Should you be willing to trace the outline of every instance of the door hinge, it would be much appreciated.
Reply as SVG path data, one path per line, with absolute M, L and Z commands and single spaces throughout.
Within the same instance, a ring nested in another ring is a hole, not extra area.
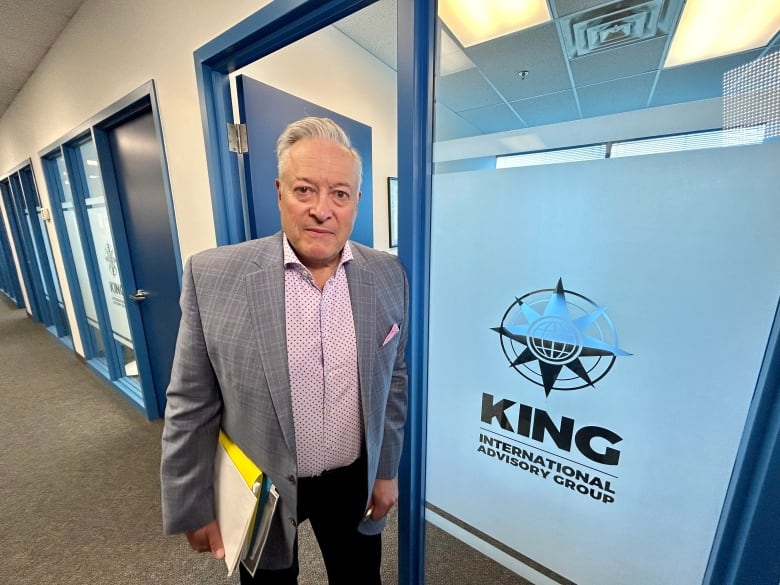
M 239 124 L 227 123 L 227 134 L 229 151 L 243 154 L 248 152 L 248 147 L 246 125 L 244 124 Z

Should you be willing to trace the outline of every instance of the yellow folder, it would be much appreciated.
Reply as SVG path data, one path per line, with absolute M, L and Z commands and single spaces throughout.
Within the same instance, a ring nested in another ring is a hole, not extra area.
M 224 432 L 220 431 L 219 440 L 215 458 L 214 486 L 216 515 L 222 536 L 225 553 L 224 559 L 228 569 L 228 576 L 232 575 L 240 560 L 245 556 L 254 527 L 262 484 L 263 473 Z
M 251 490 L 256 483 L 261 483 L 263 474 L 260 468 L 253 462 L 249 458 L 225 433 L 222 429 L 219 433 L 219 443 L 223 448 L 240 473 L 246 484 Z

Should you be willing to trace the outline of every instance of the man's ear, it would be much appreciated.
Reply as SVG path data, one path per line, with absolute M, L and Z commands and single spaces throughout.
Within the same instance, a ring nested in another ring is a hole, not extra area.
M 360 191 L 358 192 L 357 201 L 359 202 L 362 197 L 362 191 Z
M 275 185 L 277 190 L 278 200 L 281 200 L 281 184 L 279 178 L 275 179 Z

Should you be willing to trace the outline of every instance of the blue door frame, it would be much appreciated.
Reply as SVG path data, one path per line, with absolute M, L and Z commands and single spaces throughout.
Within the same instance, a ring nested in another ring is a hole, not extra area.
M 16 266 L 14 262 L 9 239 L 6 229 L 5 220 L 5 213 L 0 213 L 0 278 L 1 276 L 0 288 L 9 298 L 15 302 L 17 308 L 23 308 L 24 304 L 17 273 Z M 11 219 L 9 215 L 8 220 L 10 226 Z
M 60 244 L 76 316 L 76 320 L 88 365 L 118 389 L 123 397 L 150 419 L 163 416 L 165 388 L 154 388 L 144 334 L 144 328 L 139 309 L 133 302 L 127 305 L 127 315 L 142 384 L 139 393 L 133 384 L 126 381 L 118 352 L 113 349 L 115 343 L 102 290 L 87 213 L 82 197 L 88 190 L 77 150 L 78 146 L 89 140 L 94 141 L 99 162 L 110 224 L 118 261 L 117 265 L 123 285 L 134 290 L 136 284 L 124 229 L 123 211 L 118 198 L 112 158 L 106 134 L 107 130 L 145 110 L 151 111 L 160 148 L 163 183 L 169 216 L 178 283 L 181 279 L 181 258 L 173 209 L 173 205 L 154 83 L 149 81 L 94 116 L 52 144 L 40 151 L 46 180 L 52 198 L 51 205 L 56 227 L 61 234 Z M 73 203 L 84 256 L 103 343 L 106 350 L 106 364 L 94 359 L 95 352 L 86 323 L 86 312 L 80 295 L 76 293 L 80 288 L 61 205 L 64 200 L 56 160 L 62 155 L 72 185 Z
M 29 232 L 24 224 L 24 211 L 20 207 L 15 193 L 20 189 L 12 184 L 15 177 L 18 186 L 18 177 L 12 175 L 0 182 L 0 190 L 8 217 L 12 240 L 15 247 L 29 307 L 29 312 L 33 319 L 38 322 L 44 321 L 39 299 L 40 285 L 40 273 L 37 268 L 37 261 L 29 237 Z
M 407 358 L 409 373 L 409 401 L 404 453 L 399 474 L 399 488 L 403 497 L 399 504 L 399 583 L 409 585 L 424 583 L 424 488 L 426 411 L 424 350 L 427 337 L 427 287 L 433 104 L 432 96 L 435 2 L 398 0 L 398 103 L 414 107 L 398 107 L 398 142 L 406 147 L 398 150 L 399 199 L 399 256 L 407 271 L 410 281 L 410 331 Z M 218 246 L 248 240 L 244 227 L 242 199 L 237 158 L 228 151 L 224 127 L 233 120 L 228 74 L 371 4 L 376 0 L 276 0 L 197 50 L 194 55 L 206 149 L 208 170 Z
M 39 214 L 42 207 L 31 165 L 29 159 L 18 171 L 18 175 L 21 186 L 23 203 L 29 222 L 30 234 L 34 241 L 37 259 L 40 267 L 40 274 L 49 297 L 41 291 L 42 302 L 47 305 L 44 317 L 47 310 L 49 319 L 44 319 L 47 328 L 59 338 L 69 335 L 64 313 L 60 308 L 57 292 L 58 283 L 54 281 L 57 277 L 55 268 L 50 262 L 47 250 L 51 249 L 48 233 L 41 222 Z
M 401 498 L 399 505 L 399 584 L 408 585 L 424 584 L 425 529 L 424 524 L 425 490 L 427 309 L 428 305 L 433 125 L 433 84 L 435 44 L 436 0 L 398 0 L 398 71 L 398 145 L 399 209 L 399 256 L 408 273 L 410 284 L 410 331 L 407 358 L 409 369 L 409 402 L 404 454 L 399 475 Z M 244 225 L 238 164 L 236 157 L 228 152 L 225 125 L 233 120 L 228 74 L 371 4 L 374 0 L 276 0 L 195 51 L 195 65 L 207 155 L 207 162 L 218 246 L 248 240 Z M 780 484 L 780 316 L 775 322 L 714 544 L 704 582 L 708 584 L 777 583 L 780 572 L 778 546 Z

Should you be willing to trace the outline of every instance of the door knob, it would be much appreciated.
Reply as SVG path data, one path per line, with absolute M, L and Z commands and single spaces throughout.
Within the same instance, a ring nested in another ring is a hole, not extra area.
M 144 300 L 149 296 L 148 292 L 142 289 L 138 289 L 135 293 L 130 294 L 129 297 L 132 301 L 140 302 Z

